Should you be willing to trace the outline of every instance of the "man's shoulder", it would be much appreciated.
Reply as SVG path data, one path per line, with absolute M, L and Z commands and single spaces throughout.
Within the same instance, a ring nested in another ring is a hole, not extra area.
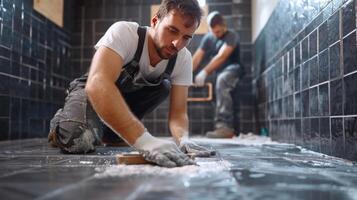
M 124 30 L 122 29 L 134 30 L 136 31 L 139 26 L 139 24 L 135 22 L 123 21 L 119 21 L 115 22 L 112 26 L 114 29 Z

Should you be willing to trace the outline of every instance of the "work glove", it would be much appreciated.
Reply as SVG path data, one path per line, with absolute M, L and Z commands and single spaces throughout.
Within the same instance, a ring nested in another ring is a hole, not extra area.
M 207 148 L 199 145 L 194 142 L 187 137 L 186 138 L 185 136 L 180 139 L 179 145 L 178 145 L 181 151 L 187 154 L 190 153 L 194 154 L 197 157 L 210 157 L 211 155 L 215 155 L 216 152 L 214 150 L 210 150 Z
M 143 156 L 146 160 L 157 164 L 161 166 L 168 167 L 173 167 L 197 164 L 192 160 L 180 150 L 174 142 L 161 139 L 154 137 L 146 130 L 138 139 L 137 139 L 133 145 Z
M 205 82 L 205 80 L 207 76 L 207 72 L 204 70 L 202 70 L 196 75 L 195 80 L 195 84 L 198 86 L 203 86 Z

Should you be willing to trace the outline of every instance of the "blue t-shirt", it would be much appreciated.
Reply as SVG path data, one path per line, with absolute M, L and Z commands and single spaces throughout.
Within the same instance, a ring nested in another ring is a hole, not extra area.
M 225 67 L 231 64 L 235 63 L 239 63 L 239 53 L 238 36 L 236 33 L 230 30 L 227 30 L 227 31 L 222 38 L 217 38 L 210 32 L 206 34 L 205 35 L 202 40 L 199 47 L 200 48 L 204 50 L 206 59 L 212 59 L 213 56 L 217 55 L 220 49 L 223 45 L 224 44 L 235 47 L 234 50 L 229 57 L 222 65 L 218 70 L 219 71 L 223 70 Z

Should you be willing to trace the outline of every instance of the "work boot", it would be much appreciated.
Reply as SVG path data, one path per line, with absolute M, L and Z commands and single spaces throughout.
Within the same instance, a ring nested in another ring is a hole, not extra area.
M 220 128 L 215 129 L 217 130 L 207 132 L 206 135 L 206 137 L 211 138 L 231 138 L 235 136 L 234 131 L 230 129 L 222 127 Z

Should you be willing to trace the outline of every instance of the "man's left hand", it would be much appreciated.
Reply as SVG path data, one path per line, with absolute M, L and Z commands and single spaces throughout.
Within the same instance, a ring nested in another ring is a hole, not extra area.
M 216 152 L 213 150 L 209 150 L 208 148 L 201 146 L 197 144 L 191 140 L 190 140 L 186 137 L 182 137 L 184 138 L 181 138 L 179 145 L 180 150 L 187 154 L 188 153 L 193 153 L 198 157 L 210 157 L 211 155 L 215 155 Z
M 201 71 L 196 75 L 195 80 L 195 84 L 198 86 L 203 86 L 205 82 L 205 80 L 207 76 L 207 72 L 204 70 Z

